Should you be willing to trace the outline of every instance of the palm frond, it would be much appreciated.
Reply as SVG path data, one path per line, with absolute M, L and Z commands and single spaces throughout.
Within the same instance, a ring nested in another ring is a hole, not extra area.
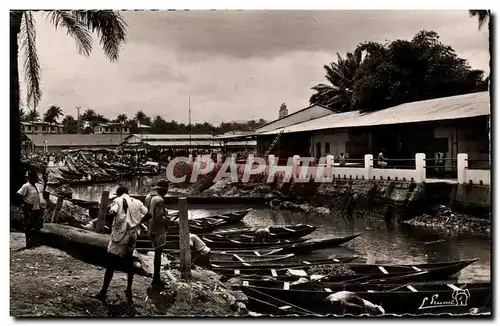
M 477 15 L 478 21 L 478 29 L 481 30 L 484 25 L 490 17 L 491 13 L 490 10 L 469 10 L 469 15 L 472 17 L 476 17 Z
M 30 11 L 26 11 L 23 16 L 23 21 L 20 32 L 21 44 L 21 51 L 23 51 L 24 59 L 23 67 L 27 86 L 27 104 L 32 103 L 34 108 L 38 105 L 41 99 L 42 93 L 40 85 L 41 81 L 40 66 L 36 46 L 36 30 L 34 17 Z
M 79 54 L 83 55 L 87 57 L 89 56 L 92 50 L 92 37 L 86 25 L 79 21 L 75 15 L 67 11 L 63 11 L 57 10 L 49 13 L 50 21 L 55 27 L 57 29 L 61 27 L 65 29 L 67 34 L 68 35 L 75 39 L 77 47 Z
M 118 60 L 120 48 L 126 41 L 126 32 L 127 24 L 121 15 L 117 12 L 110 10 L 88 10 L 86 11 L 73 11 L 72 14 L 92 32 L 96 32 L 99 38 L 99 41 L 107 57 L 112 61 Z

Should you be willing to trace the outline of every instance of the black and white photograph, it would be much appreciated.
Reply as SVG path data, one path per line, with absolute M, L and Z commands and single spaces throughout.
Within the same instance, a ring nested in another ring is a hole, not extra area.
M 9 126 L 9 167 L 4 169 L 9 181 L 9 265 L 9 313 L 13 318 L 220 317 L 258 320 L 273 317 L 359 318 L 462 318 L 489 319 L 493 316 L 492 259 L 492 99 L 491 78 L 494 14 L 490 9 L 416 10 L 309 10 L 305 9 L 226 9 L 152 10 L 92 9 L 9 9 Z

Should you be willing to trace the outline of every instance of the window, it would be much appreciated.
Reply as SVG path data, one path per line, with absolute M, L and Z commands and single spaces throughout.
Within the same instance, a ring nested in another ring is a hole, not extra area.
M 28 132 L 29 131 L 31 131 L 31 127 L 29 124 L 27 127 Z
M 46 127 L 44 126 L 42 126 L 42 131 L 46 131 Z
M 33 127 L 35 128 L 35 131 L 38 131 L 38 126 Z
M 329 142 L 325 142 L 325 154 L 329 154 L 330 152 L 330 144 Z
M 51 126 L 50 129 L 51 131 L 55 131 L 55 127 L 53 126 Z

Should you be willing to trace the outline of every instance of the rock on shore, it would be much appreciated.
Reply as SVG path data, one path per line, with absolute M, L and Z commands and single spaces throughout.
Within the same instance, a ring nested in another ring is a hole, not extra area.
M 438 206 L 434 206 L 430 214 L 423 214 L 403 222 L 404 223 L 412 226 L 430 228 L 443 231 L 448 233 L 459 234 L 491 235 L 491 218 L 489 219 L 480 218 L 469 216 L 465 214 L 454 212 L 448 207 L 441 205 Z

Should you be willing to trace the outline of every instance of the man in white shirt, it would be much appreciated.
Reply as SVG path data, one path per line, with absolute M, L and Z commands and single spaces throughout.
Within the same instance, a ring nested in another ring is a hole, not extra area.
M 210 253 L 210 249 L 198 236 L 194 234 L 190 234 L 190 247 L 191 251 L 192 263 L 198 266 L 203 267 L 210 268 L 211 266 Z
M 26 249 L 31 248 L 37 244 L 34 243 L 33 234 L 35 233 L 43 227 L 43 223 L 41 211 L 41 203 L 39 191 L 36 186 L 38 179 L 37 171 L 33 169 L 28 172 L 28 182 L 26 183 L 18 190 L 17 195 L 22 203 L 24 218 L 24 223 L 26 242 Z
M 111 234 L 111 239 L 108 246 L 108 251 L 111 261 L 111 267 L 107 268 L 105 273 L 103 285 L 101 291 L 95 297 L 104 302 L 109 285 L 113 277 L 115 266 L 121 263 L 125 260 L 126 264 L 131 268 L 127 275 L 127 286 L 126 293 L 128 305 L 132 305 L 132 292 L 133 274 L 132 270 L 133 264 L 133 253 L 138 235 L 140 231 L 140 225 L 144 217 L 148 212 L 142 202 L 129 196 L 127 187 L 119 187 L 116 192 L 117 196 L 110 207 L 109 215 L 114 216 Z

